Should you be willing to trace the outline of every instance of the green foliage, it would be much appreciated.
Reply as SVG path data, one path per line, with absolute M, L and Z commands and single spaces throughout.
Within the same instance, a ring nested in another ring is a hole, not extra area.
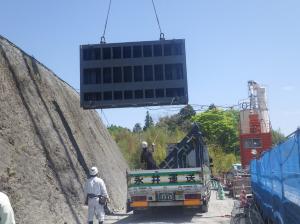
M 111 126 L 107 128 L 111 134 L 121 150 L 124 157 L 128 163 L 130 167 L 136 169 L 141 168 L 140 160 L 141 146 L 141 141 L 147 141 L 150 147 L 152 143 L 155 143 L 155 149 L 153 155 L 155 160 L 158 165 L 163 161 L 166 156 L 166 148 L 169 143 L 176 143 L 184 137 L 185 133 L 177 129 L 173 132 L 169 131 L 168 129 L 156 127 L 153 126 L 148 128 L 144 131 L 136 132 L 131 132 L 129 129 L 117 126 Z
M 191 106 L 187 105 L 177 114 L 170 116 L 161 117 L 158 123 L 154 125 L 153 121 L 148 111 L 146 112 L 145 125 L 144 130 L 139 123 L 135 124 L 132 133 L 129 129 L 112 125 L 108 129 L 120 148 L 126 160 L 131 168 L 141 168 L 140 159 L 141 147 L 140 145 L 142 141 L 147 141 L 150 146 L 154 141 L 155 145 L 154 158 L 157 164 L 160 164 L 166 156 L 167 145 L 171 143 L 177 143 L 185 136 L 190 129 L 192 122 L 197 122 L 200 126 L 208 144 L 210 155 L 214 161 L 214 166 L 213 171 L 216 173 L 228 171 L 233 163 L 239 161 L 233 152 L 238 151 L 238 112 L 234 110 L 228 110 L 226 111 L 218 109 L 212 104 L 207 111 L 197 114 Z
M 126 160 L 131 168 L 141 168 L 140 165 L 141 142 L 146 140 L 151 147 L 151 143 L 155 142 L 154 158 L 157 164 L 159 164 L 164 160 L 166 153 L 167 145 L 171 143 L 177 143 L 187 134 L 190 129 L 193 121 L 194 122 L 198 123 L 203 133 L 209 149 L 210 156 L 213 160 L 214 165 L 213 169 L 213 173 L 216 174 L 229 171 L 233 163 L 239 162 L 239 140 L 238 135 L 239 113 L 237 110 L 221 110 L 212 104 L 207 111 L 196 114 L 193 108 L 189 104 L 185 107 L 177 114 L 170 116 L 161 117 L 155 125 L 148 111 L 147 112 L 145 120 L 145 125 L 144 130 L 138 122 L 134 127 L 132 133 L 129 129 L 113 125 L 108 128 L 111 134 L 119 146 Z M 273 145 L 285 140 L 284 135 L 278 130 L 272 130 Z
M 239 162 L 239 157 L 237 156 L 233 153 L 225 153 L 219 145 L 209 144 L 208 146 L 209 150 L 209 154 L 210 156 L 213 160 L 214 168 L 213 166 L 212 171 L 214 175 L 217 174 L 224 172 L 228 172 L 232 166 L 233 163 L 235 163 Z
M 118 126 L 113 126 L 113 125 L 109 127 L 108 126 L 108 130 L 118 145 L 124 157 L 128 163 L 131 168 L 138 168 L 139 166 L 139 153 L 137 149 L 139 148 L 139 137 L 138 133 L 134 133 L 129 130 L 129 129 Z
M 176 114 L 177 115 L 169 116 L 161 117 L 156 125 L 156 127 L 166 129 L 171 132 L 175 131 L 178 127 L 178 115 Z
M 197 114 L 191 106 L 187 105 L 177 114 L 170 116 L 161 117 L 158 123 L 154 125 L 153 121 L 148 111 L 147 110 L 145 121 L 145 126 L 143 129 L 139 123 L 135 124 L 132 132 L 128 129 L 113 125 L 108 128 L 111 134 L 119 146 L 126 160 L 131 168 L 141 168 L 140 159 L 141 147 L 140 145 L 142 141 L 147 141 L 150 147 L 153 142 L 155 143 L 154 158 L 157 164 L 160 164 L 166 156 L 167 145 L 171 143 L 177 143 L 185 136 L 190 129 L 193 122 L 197 122 L 200 126 L 205 137 L 208 145 L 210 155 L 214 161 L 214 165 L 213 169 L 214 173 L 227 172 L 231 167 L 232 163 L 236 163 L 239 159 L 235 152 L 238 152 L 238 123 L 239 115 L 237 110 L 222 110 L 218 109 L 212 104 L 207 111 Z
M 112 125 L 106 128 L 108 129 L 110 133 L 118 132 L 127 131 L 131 131 L 127 128 L 125 128 L 120 126 L 114 125 Z
M 151 127 L 153 127 L 154 123 L 152 118 L 149 113 L 149 111 L 147 111 L 146 114 L 145 120 L 145 124 L 143 129 L 144 131 Z
M 140 123 L 136 123 L 132 132 L 129 129 L 118 126 L 112 125 L 108 129 L 120 148 L 124 156 L 131 168 L 140 168 L 140 145 L 142 141 L 146 140 L 150 146 L 154 141 L 155 143 L 154 159 L 158 165 L 164 160 L 166 153 L 167 145 L 171 143 L 177 143 L 185 136 L 190 129 L 192 122 L 196 122 L 200 127 L 208 145 L 210 157 L 212 157 L 214 165 L 213 170 L 214 174 L 229 171 L 233 163 L 239 162 L 239 140 L 238 135 L 239 113 L 237 110 L 221 110 L 212 104 L 207 111 L 196 114 L 193 108 L 189 104 L 185 107 L 177 114 L 170 116 L 161 117 L 155 125 L 148 111 L 147 112 L 145 120 L 145 126 L 143 130 Z M 275 145 L 285 140 L 284 135 L 278 130 L 272 130 L 272 143 Z
M 133 128 L 133 132 L 138 133 L 142 131 L 142 128 L 140 123 L 136 123 L 134 127 Z
M 186 120 L 190 120 L 196 113 L 192 106 L 190 105 L 188 105 L 186 106 L 180 110 L 179 115 L 179 119 L 182 121 Z
M 212 103 L 206 112 L 199 113 L 192 117 L 192 121 L 198 123 L 201 129 L 209 148 L 209 154 L 213 161 L 214 165 L 213 169 L 213 173 L 216 174 L 229 171 L 233 163 L 239 162 L 239 139 L 238 135 L 239 113 L 237 110 L 229 109 L 231 110 L 222 110 L 217 108 Z
M 238 138 L 238 111 L 234 110 L 224 110 L 218 109 L 212 106 L 206 111 L 198 114 L 192 117 L 193 121 L 198 123 L 208 144 L 220 146 L 221 149 L 227 152 L 233 152 L 237 151 L 239 147 Z
M 283 133 L 281 133 L 280 129 L 276 130 L 272 130 L 272 145 L 274 146 L 286 140 L 286 139 Z
M 196 113 L 192 106 L 190 105 L 188 105 L 181 109 L 179 113 L 174 115 L 170 116 L 161 117 L 156 125 L 156 127 L 161 127 L 166 128 L 170 131 L 173 132 L 177 130 L 178 129 L 186 133 L 190 130 L 192 126 L 192 122 L 191 119 Z

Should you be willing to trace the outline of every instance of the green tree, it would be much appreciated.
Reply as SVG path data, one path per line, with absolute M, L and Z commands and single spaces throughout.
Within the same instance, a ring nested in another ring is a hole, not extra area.
M 129 132 L 131 131 L 127 128 L 121 127 L 122 126 L 112 125 L 114 124 L 110 125 L 111 126 L 107 127 L 108 131 L 112 134 L 113 133 L 125 131 Z
M 216 104 L 210 104 L 210 107 L 209 105 L 208 110 L 213 110 L 218 108 L 214 105 Z
M 183 107 L 178 114 L 178 119 L 177 123 L 179 127 L 182 131 L 187 132 L 192 128 L 192 123 L 191 119 L 196 113 L 192 106 L 190 105 L 186 105 L 188 106 Z
M 169 131 L 174 132 L 179 128 L 178 123 L 178 116 L 179 116 L 177 113 L 176 115 L 161 117 L 160 116 L 158 123 L 157 121 L 156 127 L 166 129 Z
M 197 114 L 191 118 L 193 121 L 198 123 L 200 127 L 208 145 L 209 153 L 213 160 L 214 164 L 213 173 L 216 174 L 229 171 L 233 163 L 239 162 L 239 156 L 236 155 L 239 150 L 238 123 L 239 125 L 239 111 L 231 109 L 229 110 L 223 110 L 219 109 L 214 105 L 212 103 L 207 111 Z
M 149 111 L 147 111 L 146 114 L 145 120 L 145 124 L 143 129 L 144 131 L 153 126 L 154 124 L 153 120 L 149 113 Z
M 286 139 L 283 133 L 281 133 L 280 129 L 276 130 L 272 130 L 272 145 L 274 146 L 284 141 L 285 139 L 286 141 Z
M 234 152 L 238 149 L 239 145 L 238 138 L 238 111 L 232 110 L 224 110 L 218 109 L 214 107 L 210 107 L 212 108 L 204 112 L 198 114 L 193 117 L 192 120 L 200 125 L 203 134 L 206 139 L 208 144 L 212 144 L 220 146 L 224 151 L 229 152 Z
M 179 112 L 180 120 L 188 120 L 192 118 L 196 113 L 192 106 L 188 104 L 188 105 L 182 108 Z
M 174 132 L 175 131 L 178 129 L 179 129 L 182 131 L 187 133 L 191 128 L 192 127 L 192 123 L 191 119 L 196 113 L 192 106 L 191 105 L 187 105 L 180 110 L 179 113 L 175 114 L 171 116 L 167 116 L 159 118 L 159 120 L 156 125 L 158 127 L 162 127 Z
M 142 131 L 142 128 L 140 123 L 136 123 L 133 128 L 133 132 L 136 133 L 138 133 Z

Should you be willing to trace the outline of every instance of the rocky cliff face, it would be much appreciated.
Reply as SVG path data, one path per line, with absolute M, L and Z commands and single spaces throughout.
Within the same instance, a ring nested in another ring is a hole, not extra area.
M 100 119 L 96 111 L 92 110 L 82 110 L 79 105 L 79 94 L 66 83 L 59 79 L 55 74 L 33 58 L 28 55 L 0 35 L 0 190 L 5 190 L 11 199 L 15 214 L 18 223 L 85 223 L 86 215 L 83 209 L 83 188 L 89 166 L 96 165 L 99 169 L 100 175 L 105 181 L 112 200 L 112 204 L 115 209 L 124 208 L 126 199 L 126 184 L 125 173 L 127 165 L 118 148 Z

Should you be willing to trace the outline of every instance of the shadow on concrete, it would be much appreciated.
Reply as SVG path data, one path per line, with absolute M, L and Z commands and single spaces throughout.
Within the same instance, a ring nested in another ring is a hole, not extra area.
M 77 159 L 79 163 L 85 172 L 85 173 L 88 178 L 89 172 L 89 170 L 84 158 L 78 145 L 75 139 L 71 129 L 60 107 L 56 101 L 52 101 L 55 108 L 60 117 L 61 120 L 66 132 L 67 132 L 68 136 L 69 139 L 72 144 L 74 149 L 75 149 L 77 157 Z
M 70 163 L 70 166 L 73 172 L 74 173 L 78 183 L 81 185 L 82 190 L 83 190 L 83 186 L 80 180 L 80 178 L 77 169 L 76 169 L 72 160 L 70 154 L 61 134 L 59 131 L 57 126 L 44 99 L 42 96 L 40 89 L 33 74 L 40 75 L 39 72 L 38 68 L 34 59 L 32 57 L 31 60 L 32 68 L 35 70 L 32 72 L 28 64 L 27 60 L 23 53 L 23 59 L 27 68 L 29 75 L 34 85 L 38 95 L 40 98 L 43 104 L 43 105 L 47 112 L 49 118 L 50 118 L 52 125 L 53 128 L 59 140 L 65 151 L 67 157 Z
M 191 222 L 196 213 L 192 212 L 187 212 L 182 209 L 183 208 L 171 207 L 162 207 L 164 208 L 160 208 L 149 210 L 151 211 L 146 211 L 143 213 L 135 215 L 133 214 L 130 215 L 126 218 L 115 222 L 113 222 L 117 224 L 142 223 L 151 223 L 155 222 L 170 223 L 180 223 Z

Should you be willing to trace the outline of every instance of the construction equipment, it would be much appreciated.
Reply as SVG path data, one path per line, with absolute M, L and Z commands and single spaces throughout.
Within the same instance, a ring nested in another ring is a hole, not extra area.
M 111 4 L 112 0 L 109 0 L 109 4 L 103 32 L 100 43 L 83 45 L 80 46 L 80 106 L 85 109 L 97 109 L 150 106 L 171 105 L 184 105 L 188 104 L 188 91 L 186 62 L 185 43 L 185 39 L 177 39 L 167 40 L 162 31 L 154 1 L 152 3 L 156 19 L 160 33 L 159 40 L 112 43 L 107 43 L 105 37 L 108 20 L 111 9 Z
M 226 174 L 226 185 L 231 195 L 235 198 L 239 198 L 243 191 L 247 197 L 251 197 L 252 194 L 250 181 L 249 166 L 251 160 L 254 156 L 259 157 L 262 153 L 270 148 L 272 144 L 272 137 L 270 121 L 268 113 L 266 94 L 266 89 L 254 81 L 248 81 L 248 99 L 244 100 L 239 103 L 240 107 L 240 133 L 239 137 L 240 141 L 240 146 L 241 164 L 233 164 L 231 171 Z
M 132 209 L 135 213 L 144 210 L 155 207 L 168 206 L 178 206 L 190 208 L 196 208 L 203 212 L 208 212 L 208 204 L 210 197 L 210 163 L 207 148 L 204 144 L 201 133 L 199 130 L 198 126 L 194 125 L 191 131 L 180 143 L 174 144 L 173 149 L 166 158 L 160 165 L 160 169 L 154 170 L 140 170 L 130 171 L 127 173 L 128 187 L 128 211 Z
M 186 65 L 185 40 L 181 39 L 166 40 L 162 40 L 119 43 L 107 43 L 88 45 L 81 45 L 80 50 L 80 98 L 81 105 L 84 109 L 130 107 L 168 105 L 188 104 L 188 91 Z
M 268 150 L 272 145 L 272 137 L 271 128 L 267 105 L 266 93 L 266 89 L 254 81 L 248 81 L 248 89 L 249 95 L 248 99 L 240 102 L 240 145 L 241 159 L 242 165 L 244 169 L 248 169 L 250 161 L 253 157 L 255 153 L 257 157 L 264 151 Z

